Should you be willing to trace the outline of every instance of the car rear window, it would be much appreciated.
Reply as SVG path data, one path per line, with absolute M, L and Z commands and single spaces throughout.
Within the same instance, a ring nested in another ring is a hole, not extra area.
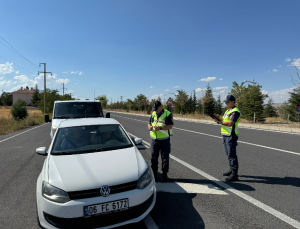
M 92 117 L 103 117 L 103 115 L 101 111 L 101 106 L 99 102 L 65 102 L 61 103 L 57 103 L 55 104 L 54 113 L 54 118 L 82 118 L 87 117 L 85 118 Z

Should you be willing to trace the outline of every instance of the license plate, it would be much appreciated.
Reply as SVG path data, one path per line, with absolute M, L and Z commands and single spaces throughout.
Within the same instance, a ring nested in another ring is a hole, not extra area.
M 100 215 L 107 214 L 120 211 L 127 210 L 129 207 L 129 203 L 128 199 L 120 199 L 122 200 L 117 200 L 115 201 L 98 204 L 94 205 L 84 206 L 84 217 L 87 217 Z

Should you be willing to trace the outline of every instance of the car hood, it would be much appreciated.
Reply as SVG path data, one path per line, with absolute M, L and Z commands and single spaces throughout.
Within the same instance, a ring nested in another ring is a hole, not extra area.
M 93 189 L 98 188 L 104 185 L 116 185 L 138 180 L 138 179 L 146 169 L 148 165 L 136 147 L 126 148 L 126 149 L 107 151 L 92 153 L 72 155 L 60 155 L 56 156 L 52 155 L 49 158 L 49 183 L 54 186 L 67 191 L 76 191 Z
M 53 125 L 51 126 L 59 127 L 60 123 L 63 121 L 68 120 L 66 119 L 52 119 L 51 124 Z

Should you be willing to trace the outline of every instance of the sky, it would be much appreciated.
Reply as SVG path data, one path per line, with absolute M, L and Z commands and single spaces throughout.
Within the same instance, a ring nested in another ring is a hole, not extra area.
M 177 90 L 184 90 L 190 95 L 194 89 L 200 98 L 208 83 L 213 88 L 214 96 L 221 95 L 222 99 L 231 91 L 232 82 L 255 81 L 262 86 L 263 93 L 268 94 L 277 104 L 286 101 L 295 86 L 290 75 L 296 76 L 296 68 L 300 67 L 299 25 L 300 17 L 299 11 L 300 1 L 296 0 L 281 1 L 242 0 L 213 0 L 209 1 L 199 0 L 180 1 L 176 0 L 101 0 L 81 1 L 67 0 L 61 1 L 14 0 L 1 2 L 0 11 L 0 90 L 11 92 L 26 86 L 33 87 L 37 83 L 40 90 L 44 88 L 43 74 L 38 75 L 38 71 L 44 71 L 43 64 L 40 68 L 38 63 L 46 63 L 46 71 L 53 74 L 47 74 L 47 88 L 56 89 L 62 94 L 63 82 L 65 86 L 65 93 L 70 93 L 77 99 L 93 99 L 95 95 L 105 95 L 113 102 L 135 98 L 139 94 L 144 94 L 150 99 L 160 97 L 164 98 L 173 97 Z

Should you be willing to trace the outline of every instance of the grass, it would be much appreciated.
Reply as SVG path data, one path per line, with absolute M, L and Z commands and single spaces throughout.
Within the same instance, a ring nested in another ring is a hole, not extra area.
M 44 122 L 44 116 L 42 112 L 38 110 L 27 109 L 29 114 L 28 117 L 22 120 L 15 120 L 12 116 L 10 112 L 11 107 L 7 106 L 0 106 L 0 135 L 4 135 L 19 130 L 27 128 L 27 127 L 37 125 L 43 122 Z

